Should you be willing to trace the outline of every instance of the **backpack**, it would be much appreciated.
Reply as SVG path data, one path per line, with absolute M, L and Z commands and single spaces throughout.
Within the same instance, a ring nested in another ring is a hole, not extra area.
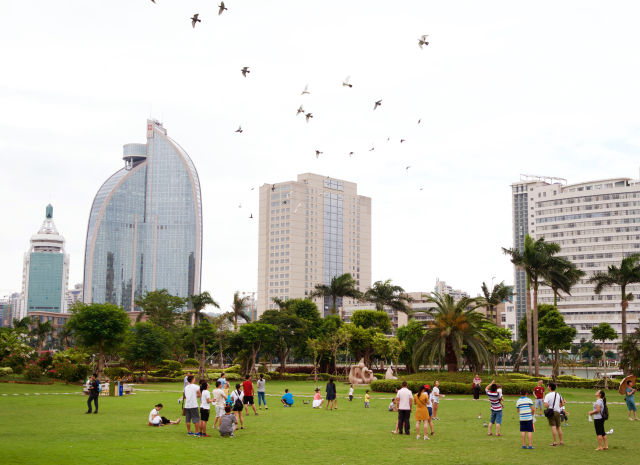
M 102 390 L 102 387 L 100 381 L 96 379 L 96 382 L 98 386 L 98 392 L 99 394 Z
M 609 416 L 609 412 L 606 403 L 604 405 L 603 411 L 602 409 L 601 415 L 603 420 L 608 420 Z
M 237 391 L 238 396 L 235 401 L 234 404 L 234 409 L 238 409 L 242 410 L 243 409 L 243 405 L 242 401 L 239 396 L 240 394 L 241 393 Z

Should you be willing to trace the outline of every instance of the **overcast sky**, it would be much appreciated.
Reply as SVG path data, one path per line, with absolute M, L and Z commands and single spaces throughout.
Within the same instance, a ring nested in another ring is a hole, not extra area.
M 522 173 L 563 177 L 570 183 L 609 177 L 637 177 L 640 164 L 640 35 L 638 2 L 562 1 L 527 3 L 510 1 L 403 1 L 225 0 L 228 10 L 218 17 L 216 0 L 114 0 L 106 2 L 0 0 L 0 36 L 2 55 L 0 78 L 0 207 L 3 226 L 0 231 L 0 296 L 20 290 L 23 255 L 43 219 L 46 203 L 54 204 L 54 219 L 71 257 L 70 284 L 82 282 L 86 229 L 91 203 L 100 185 L 122 166 L 122 144 L 145 141 L 145 123 L 149 115 L 162 121 L 169 134 L 188 152 L 199 172 L 203 197 L 204 234 L 202 286 L 227 309 L 235 290 L 257 291 L 257 219 L 257 186 L 295 179 L 298 173 L 311 172 L 356 182 L 360 194 L 372 197 L 372 281 L 390 278 L 409 291 L 431 291 L 437 278 L 475 295 L 483 281 L 513 281 L 512 267 L 499 248 L 512 245 L 510 184 Z M 315 116 L 308 124 L 295 112 L 300 103 Z M 420 50 L 417 39 L 428 33 L 430 45 Z M 189 17 L 198 12 L 202 21 L 193 30 Z M 251 73 L 244 79 L 239 71 L 249 65 Z M 353 88 L 340 85 L 349 74 Z M 381 98 L 383 105 L 373 112 L 373 102 Z M 307 83 L 311 94 L 300 95 Z M 317 161 L 314 150 L 325 152 Z M 243 134 L 233 132 L 242 124 Z

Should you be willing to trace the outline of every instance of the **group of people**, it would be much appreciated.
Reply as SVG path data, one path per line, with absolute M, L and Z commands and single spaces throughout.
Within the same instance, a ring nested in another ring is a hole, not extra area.
M 415 396 L 408 388 L 408 383 L 404 381 L 401 388 L 397 390 L 396 396 L 389 405 L 389 411 L 398 411 L 398 417 L 395 429 L 391 432 L 394 434 L 410 434 L 410 418 L 413 405 L 415 404 L 416 408 L 415 421 L 416 419 L 416 439 L 420 439 L 420 428 L 422 425 L 423 435 L 423 440 L 430 439 L 426 432 L 429 425 L 430 435 L 434 435 L 434 431 L 433 420 L 439 420 L 437 415 L 440 399 L 446 397 L 440 393 L 439 385 L 439 381 L 435 381 L 433 389 L 428 385 L 421 386 Z

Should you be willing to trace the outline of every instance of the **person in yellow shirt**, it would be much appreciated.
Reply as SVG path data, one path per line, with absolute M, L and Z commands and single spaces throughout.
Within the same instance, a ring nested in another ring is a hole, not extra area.
M 416 412 L 415 416 L 416 422 L 416 430 L 417 434 L 416 439 L 420 439 L 420 425 L 422 422 L 423 432 L 423 440 L 427 440 L 430 439 L 427 433 L 427 423 L 430 418 L 428 407 L 429 401 L 429 396 L 426 391 L 426 386 L 421 386 L 418 392 L 414 397 L 416 408 Z
M 370 397 L 369 390 L 366 390 L 364 398 L 364 406 L 365 408 L 369 408 L 370 406 Z

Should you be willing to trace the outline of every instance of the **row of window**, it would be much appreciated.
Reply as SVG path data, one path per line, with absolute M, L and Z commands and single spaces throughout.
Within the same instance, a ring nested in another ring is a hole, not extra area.
M 612 203 L 590 204 L 582 206 L 563 207 L 559 208 L 553 208 L 541 210 L 536 210 L 536 215 L 548 215 L 560 213 L 564 213 L 582 211 L 587 211 L 604 209 L 623 208 L 631 207 L 640 206 L 640 202 L 636 201 L 631 202 L 620 202 Z
M 627 199 L 640 198 L 640 192 L 628 192 L 624 193 L 620 193 L 597 195 L 593 195 L 581 197 L 576 197 L 570 198 L 536 202 L 536 207 L 541 207 L 571 204 L 583 202 L 590 202 L 614 200 L 622 200 Z

